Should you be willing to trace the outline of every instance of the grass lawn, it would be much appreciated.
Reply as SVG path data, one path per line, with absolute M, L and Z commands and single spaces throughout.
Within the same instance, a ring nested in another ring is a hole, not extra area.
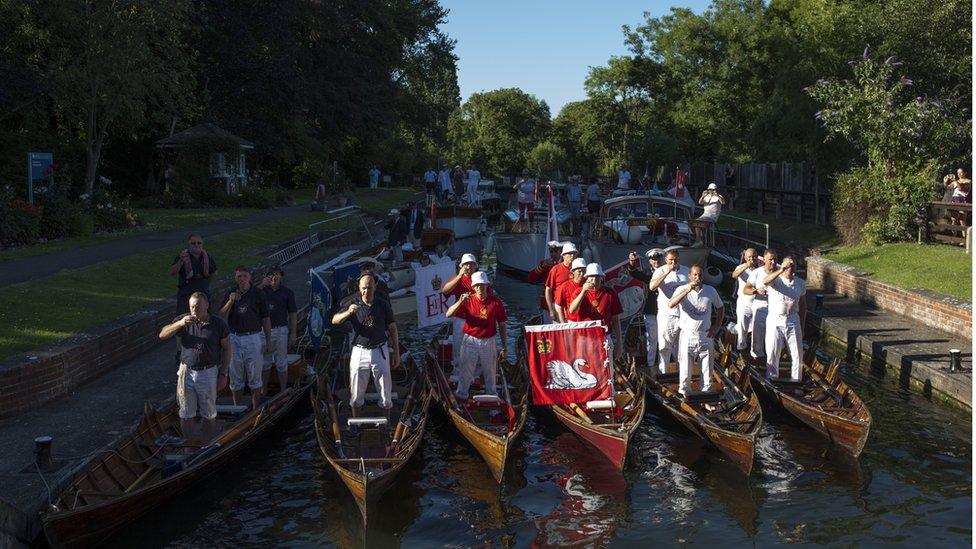
M 841 247 L 826 255 L 827 259 L 850 265 L 867 272 L 875 279 L 904 288 L 924 288 L 972 302 L 972 258 L 961 248 L 953 246 L 934 244 L 897 243 L 880 246 Z
M 157 301 L 175 296 L 175 277 L 167 275 L 170 262 L 182 247 L 175 246 L 138 254 L 76 270 L 63 271 L 54 275 L 7 287 L 0 294 L 0 358 L 50 345 L 61 339 L 72 336 L 125 315 L 142 309 Z M 214 236 L 208 238 L 206 248 L 221 266 L 219 277 L 226 277 L 233 266 L 241 264 L 254 265 L 266 259 L 255 254 L 278 243 L 304 234 L 311 223 L 322 220 L 322 212 L 308 212 L 271 223 Z M 369 210 L 384 211 L 415 195 L 414 191 L 390 191 L 356 201 Z M 348 217 L 335 223 L 336 228 L 358 221 Z
M 803 244 L 809 247 L 831 247 L 840 243 L 840 238 L 833 227 L 797 222 L 749 213 L 730 210 L 720 216 L 717 225 L 719 229 L 745 231 L 747 224 L 750 234 L 754 231 L 764 237 L 764 231 L 760 232 L 761 226 L 730 218 L 726 214 L 750 220 L 769 224 L 769 231 L 770 239 L 776 241 L 795 242 Z M 754 241 L 762 239 L 753 237 Z

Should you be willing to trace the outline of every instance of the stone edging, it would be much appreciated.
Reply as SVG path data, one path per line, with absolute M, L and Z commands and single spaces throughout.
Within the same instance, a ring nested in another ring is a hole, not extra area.
M 914 319 L 930 327 L 938 329 L 972 340 L 972 304 L 963 300 L 928 290 L 915 288 L 906 290 L 871 278 L 869 274 L 848 265 L 832 261 L 820 256 L 806 257 L 808 283 L 811 287 L 820 287 L 823 291 L 843 295 L 857 302 L 869 304 L 881 309 Z

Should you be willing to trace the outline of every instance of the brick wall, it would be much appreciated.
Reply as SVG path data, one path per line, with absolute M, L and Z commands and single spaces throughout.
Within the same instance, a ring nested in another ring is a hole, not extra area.
M 807 257 L 807 277 L 809 286 L 819 288 L 826 292 L 843 295 L 855 301 L 872 305 L 878 308 L 915 319 L 926 325 L 964 337 L 968 340 L 972 340 L 972 303 L 924 289 L 913 289 L 907 290 L 869 278 L 869 274 L 852 267 L 817 256 Z

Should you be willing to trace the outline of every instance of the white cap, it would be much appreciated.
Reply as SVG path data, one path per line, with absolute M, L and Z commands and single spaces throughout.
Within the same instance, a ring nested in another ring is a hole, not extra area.
M 647 258 L 651 258 L 657 256 L 662 256 L 662 258 L 665 254 L 664 250 L 663 250 L 659 248 L 649 249 L 645 254 Z
M 707 186 L 707 190 L 717 190 L 717 187 L 715 183 L 711 183 Z
M 572 242 L 568 242 L 563 245 L 561 255 L 564 255 L 570 253 L 578 253 L 576 246 Z
M 479 271 L 472 274 L 472 286 L 480 284 L 491 284 L 491 283 L 487 274 L 483 271 Z
M 586 266 L 585 277 L 594 276 L 599 276 L 603 277 L 605 274 L 601 266 L 597 263 L 591 263 Z
M 400 214 L 399 210 L 395 209 L 391 209 L 388 215 L 395 216 L 393 215 L 398 215 Z
M 561 246 L 561 245 L 558 241 L 552 240 L 554 241 L 549 241 L 547 244 L 549 248 L 557 248 Z
M 572 261 L 571 270 L 581 269 L 585 269 L 587 266 L 585 259 L 578 257 Z
M 465 253 L 467 254 L 463 254 L 461 258 L 460 263 L 462 265 L 466 263 L 477 263 L 477 259 L 474 255 L 470 253 Z

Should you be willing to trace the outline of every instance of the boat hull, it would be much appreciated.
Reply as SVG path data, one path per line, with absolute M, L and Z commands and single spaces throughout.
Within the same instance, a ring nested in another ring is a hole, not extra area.
M 438 215 L 436 223 L 439 229 L 449 229 L 453 231 L 455 239 L 466 238 L 480 234 L 482 227 L 482 208 L 469 207 L 465 206 L 450 206 L 439 209 Z
M 570 430 L 586 442 L 595 448 L 619 470 L 623 470 L 626 462 L 627 450 L 632 429 L 621 431 L 613 429 L 605 429 L 595 425 L 587 425 L 578 420 L 572 413 L 561 406 L 556 405 L 550 407 L 557 419 Z

